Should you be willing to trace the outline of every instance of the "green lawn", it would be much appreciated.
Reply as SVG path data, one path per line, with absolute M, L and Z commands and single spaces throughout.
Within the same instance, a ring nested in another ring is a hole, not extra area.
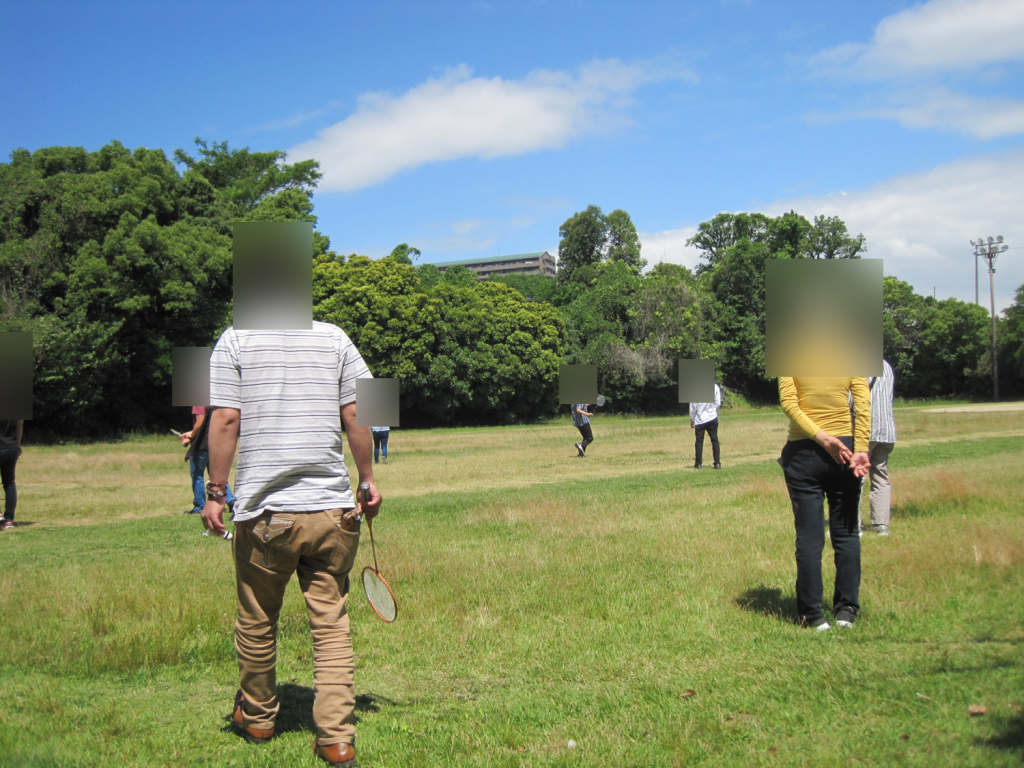
M 388 626 L 373 617 L 357 585 L 351 603 L 360 708 L 357 743 L 361 766 L 643 766 L 1020 765 L 1024 755 L 1024 412 L 942 414 L 911 407 L 897 412 L 900 441 L 890 461 L 895 495 L 891 538 L 864 535 L 862 612 L 854 629 L 819 635 L 794 627 L 793 523 L 777 457 L 788 423 L 778 410 L 722 413 L 723 471 L 692 471 L 692 434 L 685 419 L 594 418 L 595 441 L 586 460 L 576 460 L 569 421 L 534 427 L 391 432 L 392 461 L 376 473 L 386 503 L 376 528 L 380 564 L 400 598 L 399 620 Z M 280 735 L 267 745 L 249 746 L 224 727 L 238 681 L 231 633 L 234 605 L 230 544 L 201 537 L 199 519 L 181 514 L 190 504 L 187 472 L 176 440 L 155 436 L 117 444 L 28 448 L 19 466 L 19 526 L 0 538 L 0 766 L 312 766 L 312 648 L 299 589 L 291 584 L 279 633 Z M 826 595 L 831 595 L 831 551 L 826 545 Z M 967 708 L 977 703 L 988 713 L 972 718 Z

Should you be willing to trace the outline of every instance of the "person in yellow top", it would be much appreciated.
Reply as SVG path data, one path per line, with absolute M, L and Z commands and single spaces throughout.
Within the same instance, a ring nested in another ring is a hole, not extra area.
M 836 571 L 832 613 L 838 626 L 851 628 L 860 608 L 858 595 L 861 576 L 859 510 L 862 478 L 870 467 L 868 453 L 871 405 L 869 388 L 865 377 L 779 377 L 779 391 L 782 408 L 790 420 L 789 437 L 780 459 L 792 504 L 796 532 L 797 596 L 798 612 L 801 624 L 823 632 L 830 629 L 822 607 L 823 592 L 821 558 L 824 545 L 824 500 L 829 502 L 829 525 Z M 853 419 L 849 405 L 851 392 L 857 413 L 864 416 Z

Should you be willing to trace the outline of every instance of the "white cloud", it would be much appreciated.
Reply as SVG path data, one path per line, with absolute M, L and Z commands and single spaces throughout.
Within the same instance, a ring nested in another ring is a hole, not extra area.
M 1003 235 L 1012 248 L 996 260 L 996 311 L 1011 305 L 1015 289 L 1024 283 L 1024 220 L 1019 213 L 1024 207 L 1024 151 L 1014 151 L 961 160 L 919 173 L 893 178 L 861 192 L 778 201 L 764 208 L 764 212 L 775 216 L 791 209 L 810 217 L 814 215 L 840 215 L 852 233 L 864 233 L 868 248 L 865 258 L 883 258 L 886 273 L 912 284 L 918 293 L 930 294 L 935 287 L 938 298 L 954 297 L 967 301 L 974 301 L 974 260 L 969 240 L 982 236 Z M 988 307 L 988 279 L 983 267 L 980 275 L 982 304 Z
M 521 80 L 475 77 L 465 65 L 453 68 L 441 77 L 430 79 L 399 96 L 377 93 L 360 96 L 355 114 L 319 132 L 317 137 L 288 150 L 289 162 L 310 158 L 318 159 L 324 176 L 318 189 L 350 191 L 381 183 L 399 172 L 428 163 L 467 157 L 492 158 L 560 147 L 583 134 L 613 130 L 630 123 L 626 110 L 636 89 L 646 83 L 673 78 L 692 79 L 692 75 L 667 66 L 657 66 L 649 63 L 627 64 L 614 60 L 590 62 L 575 74 L 552 71 L 536 71 Z
M 890 91 L 882 96 L 883 106 L 877 107 L 878 97 L 870 99 L 871 106 L 832 115 L 810 115 L 811 121 L 861 117 L 878 117 L 895 120 L 907 128 L 949 130 L 985 140 L 1024 133 L 1024 102 L 1010 95 L 983 98 L 956 92 L 940 84 L 952 77 L 981 74 L 989 77 L 989 86 L 1003 79 L 1006 73 L 993 69 L 993 65 L 1011 66 L 1024 60 L 1024 0 L 931 0 L 882 19 L 869 43 L 847 43 L 811 56 L 811 68 L 818 74 L 860 81 L 890 81 Z
M 947 130 L 986 140 L 1024 133 L 1024 101 L 1007 98 L 975 98 L 943 88 L 927 88 L 895 94 L 887 99 L 891 106 L 852 110 L 836 114 L 812 114 L 807 116 L 811 122 L 827 122 L 851 118 L 879 118 L 895 120 L 906 128 Z
M 919 294 L 931 294 L 934 288 L 939 299 L 955 297 L 964 301 L 974 301 L 974 260 L 969 240 L 1002 234 L 1011 248 L 997 259 L 995 280 L 997 312 L 1012 304 L 1015 290 L 1024 283 L 1024 216 L 1024 150 L 1019 150 L 960 160 L 926 171 L 890 179 L 865 190 L 787 199 L 751 209 L 775 216 L 793 209 L 810 219 L 816 215 L 840 216 L 853 234 L 864 233 L 868 249 L 864 257 L 884 259 L 884 273 L 910 283 Z M 661 260 L 693 268 L 699 263 L 697 251 L 684 244 L 696 231 L 695 225 L 642 235 L 642 253 L 652 266 Z M 982 306 L 989 307 L 988 278 L 982 263 L 979 274 L 980 295 Z M 709 211 L 705 218 L 710 219 L 717 211 Z
M 297 127 L 309 121 L 328 114 L 340 106 L 341 102 L 337 101 L 331 101 L 325 107 L 304 112 L 296 113 L 286 118 L 272 121 L 256 126 L 244 129 L 238 132 L 243 134 L 256 132 L 273 131 Z
M 694 235 L 698 231 L 696 226 L 688 226 L 679 229 L 667 230 L 651 233 L 639 233 L 642 257 L 648 262 L 648 269 L 660 262 L 680 264 L 694 270 L 699 263 L 699 251 L 694 247 L 686 245 L 686 240 Z
M 819 53 L 812 60 L 816 66 L 828 70 L 840 69 L 872 78 L 890 78 L 913 73 L 972 69 L 993 63 L 1024 60 L 1024 3 L 1019 0 L 930 0 L 883 19 L 876 28 L 873 40 L 867 44 L 845 44 Z

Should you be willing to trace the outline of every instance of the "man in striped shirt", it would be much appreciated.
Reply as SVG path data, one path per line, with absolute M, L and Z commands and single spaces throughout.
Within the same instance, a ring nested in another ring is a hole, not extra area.
M 869 377 L 868 382 L 871 393 L 871 432 L 869 445 L 870 471 L 870 495 L 871 527 L 879 536 L 889 536 L 891 493 L 887 463 L 889 455 L 893 450 L 896 439 L 893 406 L 894 384 L 894 371 L 889 363 L 883 359 L 883 375 L 879 377 Z
M 332 325 L 314 322 L 310 330 L 265 331 L 227 329 L 218 341 L 211 359 L 210 477 L 203 522 L 212 533 L 223 535 L 224 493 L 237 442 L 234 554 L 238 609 L 234 635 L 241 680 L 232 720 L 249 742 L 259 743 L 272 738 L 279 706 L 276 691 L 276 630 L 286 586 L 292 574 L 297 573 L 307 606 L 315 655 L 313 716 L 318 730 L 314 751 L 333 766 L 355 765 L 354 662 L 346 604 L 351 570 L 359 542 L 357 506 L 343 454 L 342 429 L 343 421 L 361 481 L 370 483 L 372 500 L 361 509 L 368 518 L 376 515 L 382 498 L 374 483 L 370 428 L 356 426 L 356 380 L 372 376 L 346 333 Z

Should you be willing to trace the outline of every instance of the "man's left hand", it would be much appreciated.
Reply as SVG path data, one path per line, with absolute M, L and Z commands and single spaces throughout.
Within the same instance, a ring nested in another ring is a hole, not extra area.
M 202 518 L 205 528 L 218 537 L 223 537 L 226 531 L 223 521 L 223 512 L 226 505 L 223 501 L 217 501 L 207 500 L 202 513 Z

